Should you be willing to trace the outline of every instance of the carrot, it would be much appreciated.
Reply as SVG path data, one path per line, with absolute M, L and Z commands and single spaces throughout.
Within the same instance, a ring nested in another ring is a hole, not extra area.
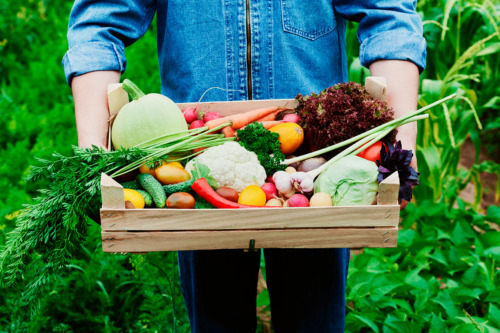
M 223 133 L 226 138 L 229 137 L 233 137 L 235 135 L 236 131 L 230 126 L 227 126 L 223 128 L 221 132 Z
M 277 111 L 270 113 L 267 115 L 256 120 L 254 120 L 258 122 L 269 121 L 274 121 L 277 115 L 281 112 L 285 110 L 280 108 Z
M 279 124 L 284 123 L 284 121 L 256 121 L 260 123 L 265 127 L 263 128 L 269 129 Z M 245 126 L 239 129 L 243 130 L 247 127 Z
M 269 129 L 279 124 L 281 124 L 285 122 L 283 121 L 262 121 L 264 122 L 259 122 L 267 129 Z
M 239 129 L 256 120 L 278 110 L 278 107 L 274 106 L 270 107 L 261 108 L 242 113 L 211 120 L 204 125 L 210 129 L 223 124 L 228 121 L 232 121 L 232 129 Z

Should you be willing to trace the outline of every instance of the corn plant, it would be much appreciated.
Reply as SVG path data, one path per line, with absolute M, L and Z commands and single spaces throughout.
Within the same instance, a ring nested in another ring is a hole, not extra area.
M 467 173 L 459 172 L 458 168 L 460 153 L 460 147 L 466 139 L 471 138 L 476 150 L 476 163 L 478 158 L 482 133 L 484 133 L 482 122 L 487 123 L 486 131 L 495 129 L 500 118 L 492 112 L 498 105 L 499 86 L 494 83 L 493 78 L 500 65 L 499 5 L 494 5 L 490 1 L 472 2 L 454 1 L 426 1 L 419 3 L 423 14 L 424 32 L 428 45 L 428 64 L 423 76 L 421 87 L 422 93 L 419 101 L 420 105 L 425 105 L 439 97 L 454 92 L 459 93 L 459 99 L 430 112 L 430 119 L 419 124 L 418 156 L 420 170 L 428 176 L 423 184 L 416 192 L 416 197 L 427 198 L 431 197 L 435 200 L 446 200 L 450 204 L 455 203 L 456 195 L 444 196 L 442 189 L 452 187 L 461 191 L 470 180 L 476 184 L 476 197 L 473 205 L 478 209 L 481 199 L 482 189 L 478 181 L 479 177 L 476 168 Z

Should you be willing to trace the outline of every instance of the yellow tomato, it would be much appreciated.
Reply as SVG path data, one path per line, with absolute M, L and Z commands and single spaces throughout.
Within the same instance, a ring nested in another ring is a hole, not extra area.
M 156 169 L 150 168 L 145 164 L 139 167 L 139 172 L 142 173 L 146 173 L 151 175 L 158 179 L 155 172 Z M 161 165 L 162 166 L 167 166 L 179 168 L 184 170 L 184 169 L 181 163 L 177 162 L 172 162 L 166 163 L 164 160 Z
M 168 166 L 173 166 L 177 167 L 181 169 L 185 169 L 184 168 L 180 162 L 174 161 L 176 162 L 171 162 L 164 164 Z
M 238 199 L 238 203 L 240 204 L 256 206 L 265 206 L 266 202 L 266 195 L 265 193 L 259 186 L 255 185 L 251 185 L 247 187 L 241 192 L 241 193 Z
M 155 170 L 146 166 L 146 164 L 143 165 L 139 167 L 139 172 L 142 173 L 146 173 L 151 175 L 155 177 Z
M 139 192 L 136 191 L 132 189 L 124 189 L 124 193 L 125 201 L 129 201 L 133 204 L 136 209 L 142 209 L 145 207 L 145 203 L 144 199 Z
M 180 168 L 172 163 L 179 163 L 177 162 L 173 162 L 171 163 L 165 164 L 155 169 L 155 176 L 158 180 L 158 181 L 164 185 L 173 184 L 186 181 L 191 178 L 190 174 L 182 168 Z

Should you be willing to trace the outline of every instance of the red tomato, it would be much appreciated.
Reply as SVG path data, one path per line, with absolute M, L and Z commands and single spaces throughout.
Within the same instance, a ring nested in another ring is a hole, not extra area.
M 168 208 L 193 209 L 195 205 L 195 201 L 194 197 L 190 194 L 185 192 L 176 192 L 178 193 L 171 194 L 167 199 L 166 203 Z
M 381 148 L 382 150 L 382 143 L 383 142 L 379 141 L 374 144 L 366 149 L 357 154 L 357 156 L 371 161 L 376 163 L 376 161 L 381 159 L 380 154 Z

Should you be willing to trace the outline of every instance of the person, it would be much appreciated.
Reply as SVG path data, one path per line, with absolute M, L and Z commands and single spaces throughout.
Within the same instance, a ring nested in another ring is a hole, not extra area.
M 124 49 L 143 35 L 157 12 L 157 32 L 158 58 L 161 77 L 161 92 L 176 102 L 196 102 L 205 90 L 211 87 L 222 87 L 228 91 L 212 90 L 204 99 L 215 101 L 294 98 L 297 93 L 318 92 L 336 83 L 348 81 L 346 50 L 346 20 L 359 21 L 360 61 L 375 76 L 383 76 L 387 79 L 388 102 L 398 117 L 416 108 L 420 72 L 425 68 L 426 46 L 415 1 L 351 1 L 247 0 L 243 1 L 185 0 L 118 0 L 111 2 L 76 0 L 71 12 L 68 33 L 69 49 L 63 59 L 65 74 L 73 92 L 79 146 L 86 147 L 93 145 L 106 146 L 108 113 L 107 106 L 107 84 L 119 82 L 126 65 Z M 276 332 L 343 332 L 345 323 L 345 290 L 350 250 L 340 249 L 266 249 L 264 253 L 273 325 Z M 261 253 L 236 250 L 188 251 L 178 253 L 182 288 L 193 332 L 256 332 L 256 287 Z M 405 148 L 415 151 L 417 130 L 415 123 L 399 128 L 398 138 Z

